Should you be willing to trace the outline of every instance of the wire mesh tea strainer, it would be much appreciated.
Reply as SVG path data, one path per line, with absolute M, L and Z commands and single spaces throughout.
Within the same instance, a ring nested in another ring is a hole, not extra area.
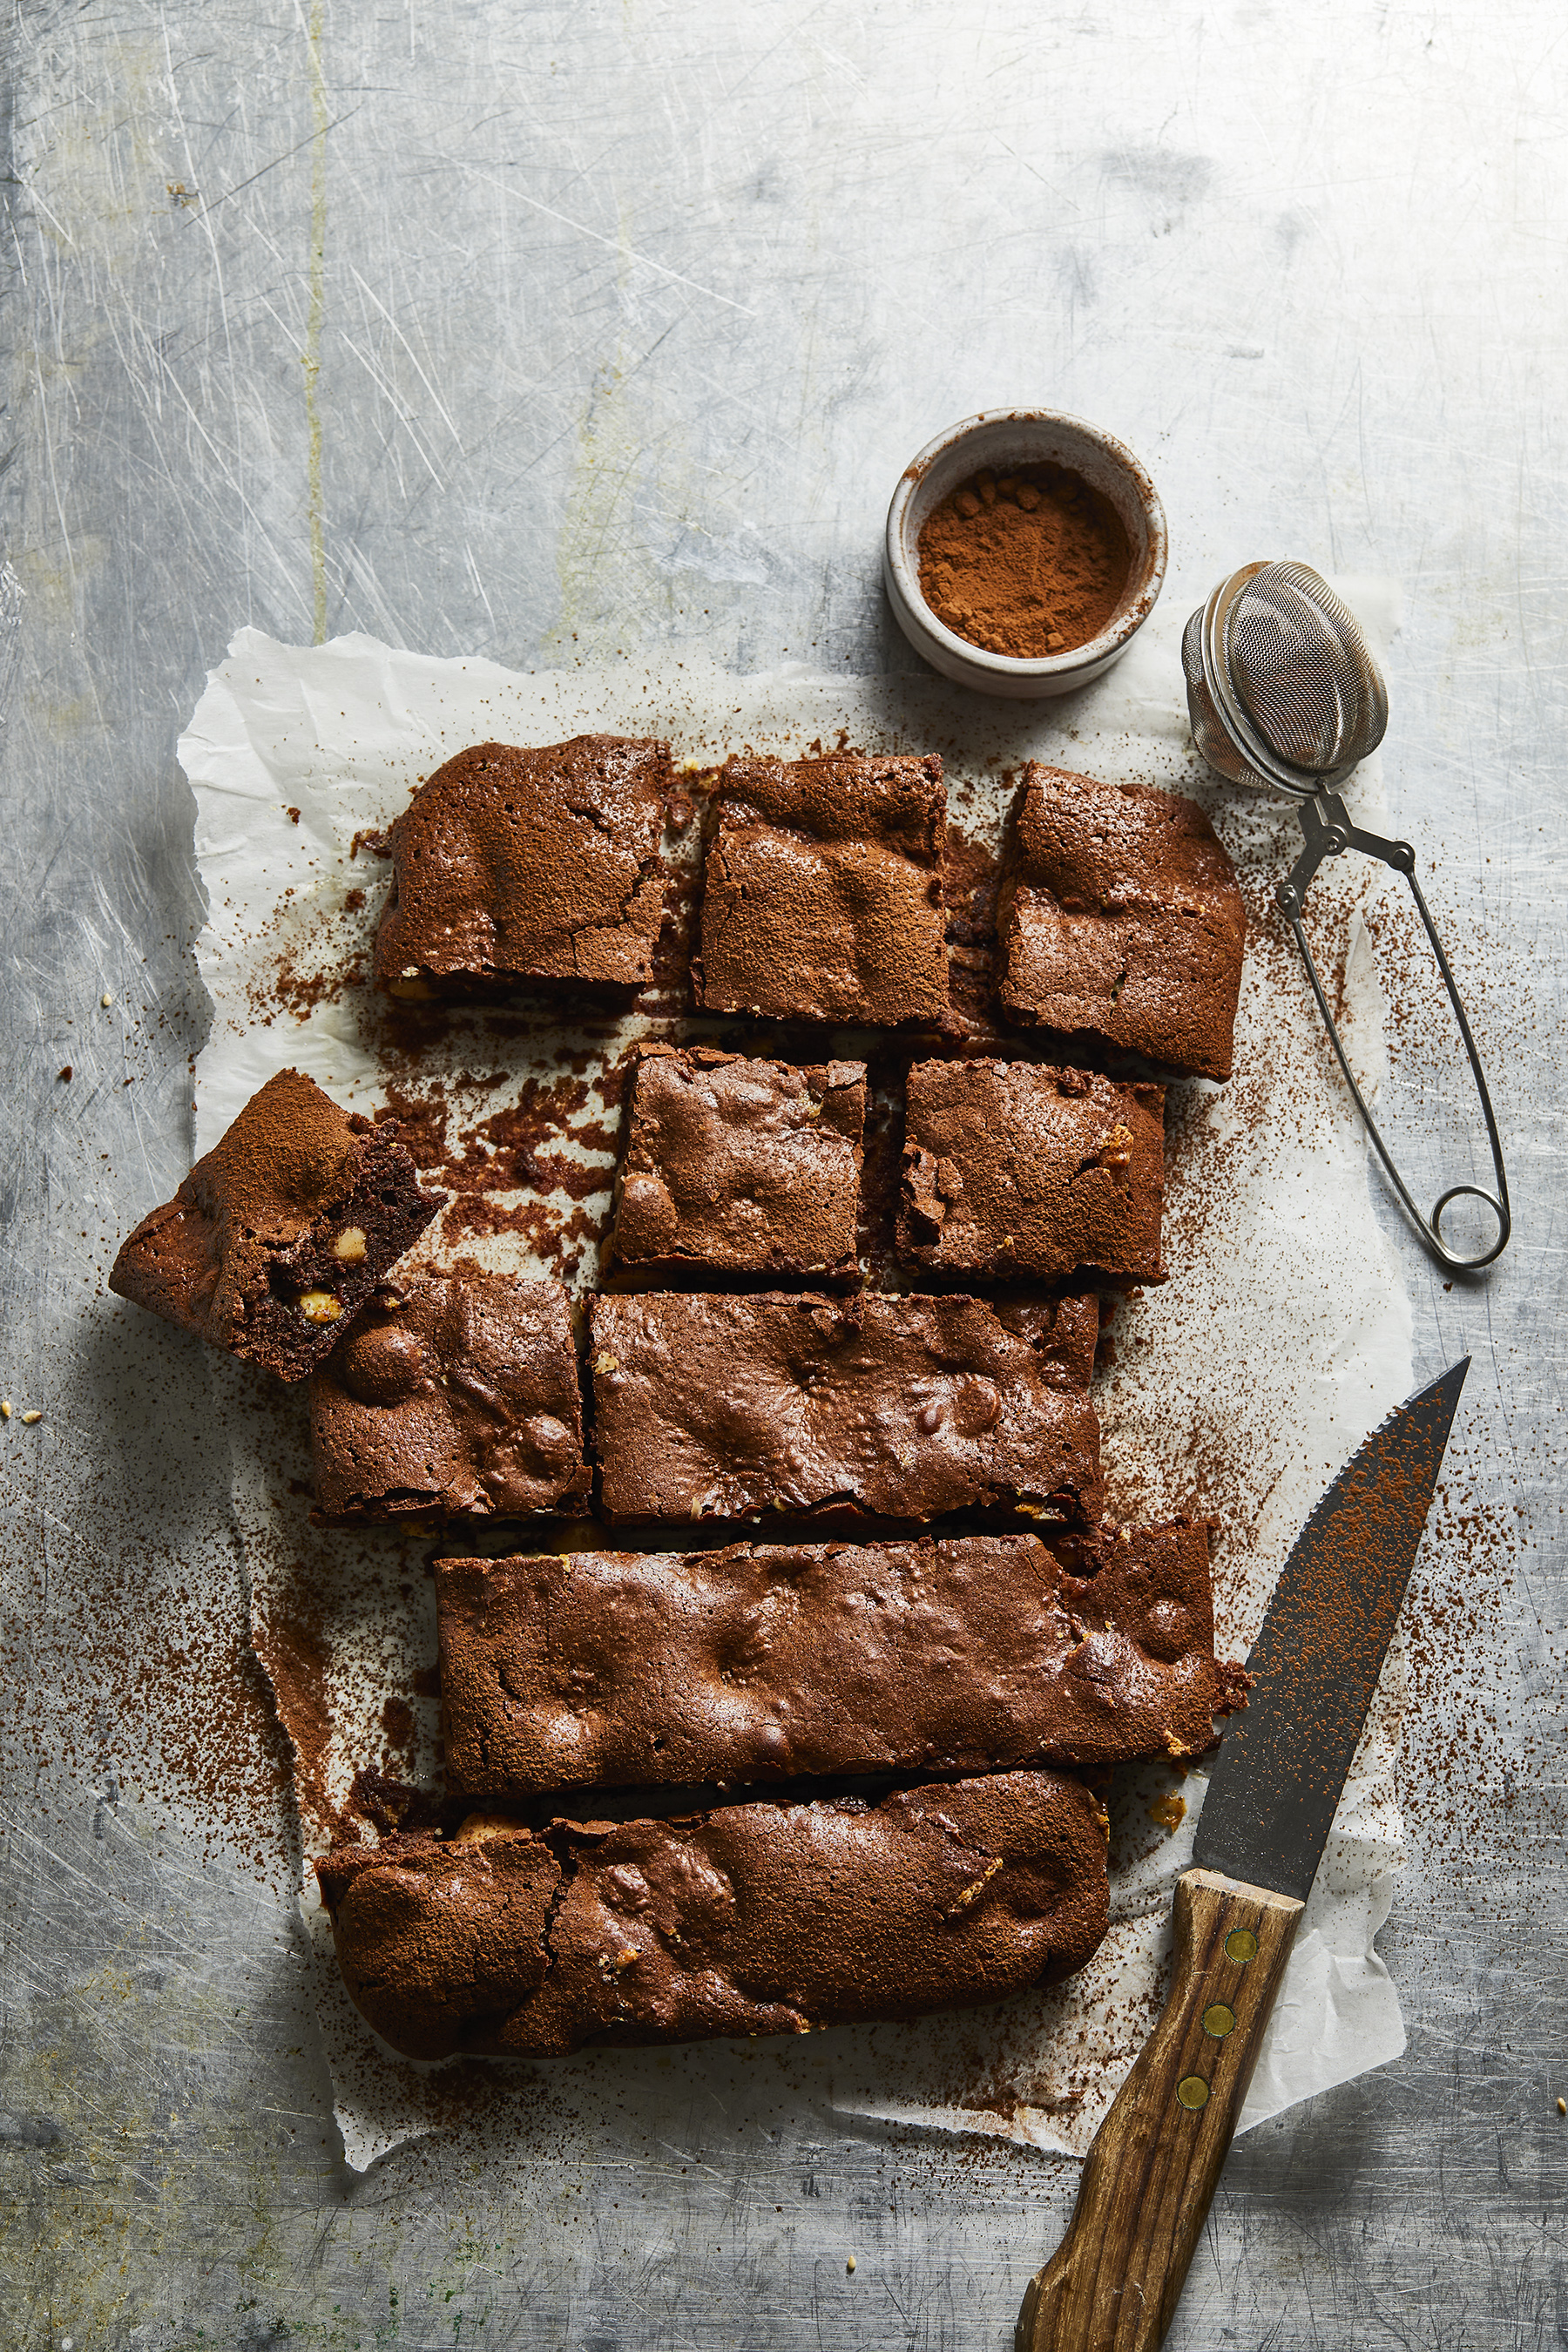
M 1182 654 L 1194 740 L 1205 762 L 1226 781 L 1286 792 L 1296 799 L 1307 845 L 1275 899 L 1292 931 L 1337 1059 L 1381 1163 L 1428 1251 L 1450 1271 L 1476 1271 L 1494 1262 L 1510 1241 L 1511 1220 L 1500 1140 L 1480 1061 L 1454 978 L 1416 877 L 1415 850 L 1408 843 L 1386 841 L 1355 827 L 1337 789 L 1382 740 L 1389 719 L 1386 689 L 1378 664 L 1353 614 L 1315 571 L 1293 561 L 1247 564 L 1221 583 L 1185 625 Z M 1482 1108 L 1496 1175 L 1496 1192 L 1466 1182 L 1448 1187 L 1426 1219 L 1398 1171 L 1347 1059 L 1303 927 L 1302 908 L 1310 885 L 1325 859 L 1352 849 L 1380 861 L 1406 877 L 1458 1025 Z M 1499 1222 L 1491 1246 L 1469 1256 L 1450 1250 L 1440 1231 L 1444 1212 L 1461 1198 L 1485 1203 Z

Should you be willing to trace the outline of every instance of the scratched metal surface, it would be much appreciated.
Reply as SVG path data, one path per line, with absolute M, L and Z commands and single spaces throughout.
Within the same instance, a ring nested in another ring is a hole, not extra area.
M 45 1418 L 0 1427 L 5 1543 L 0 1725 L 6 1743 L 0 1870 L 0 2345 L 112 2347 L 213 2345 L 997 2347 L 1065 2214 L 1070 2178 L 1038 2158 L 845 2126 L 817 2105 L 776 2120 L 652 2102 L 596 2144 L 521 2140 L 503 2166 L 451 2137 L 402 2152 L 362 2181 L 343 2172 L 301 1988 L 274 1738 L 238 1648 L 242 1604 L 205 1368 L 101 1294 L 119 1234 L 188 1164 L 188 1057 L 200 1039 L 189 800 L 172 759 L 175 730 L 238 622 L 297 638 L 358 626 L 429 651 L 551 663 L 694 637 L 729 663 L 912 667 L 880 598 L 877 536 L 893 476 L 934 429 L 977 406 L 1039 399 L 1102 420 L 1151 463 L 1172 521 L 1171 596 L 1194 603 L 1231 562 L 1278 551 L 1405 582 L 1387 770 L 1396 821 L 1427 849 L 1510 1146 L 1518 1240 L 1488 1282 L 1446 1289 L 1407 1244 L 1422 1370 L 1476 1353 L 1438 1524 L 1417 1577 L 1410 1865 L 1384 1938 L 1411 2031 L 1404 2060 L 1260 2129 L 1234 2153 L 1171 2337 L 1174 2345 L 1488 2351 L 1568 2342 L 1562 1654 L 1563 1081 L 1564 100 L 1558 10 L 1247 5 L 725 5 L 33 0 L 8 21 L 4 657 L 4 1393 Z

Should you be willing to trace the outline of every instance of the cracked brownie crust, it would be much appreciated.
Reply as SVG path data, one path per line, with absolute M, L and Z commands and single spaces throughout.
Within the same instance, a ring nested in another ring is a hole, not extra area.
M 426 1229 L 447 1196 L 422 1191 L 394 1120 L 375 1123 L 342 1110 L 305 1076 L 289 1068 L 274 1075 L 243 1109 L 216 1147 L 195 1164 L 172 1201 L 150 1213 L 121 1245 L 110 1277 L 110 1288 L 234 1354 L 258 1362 L 286 1381 L 302 1379 L 334 1347 L 380 1277 Z
M 489 742 L 466 749 L 435 772 L 389 829 L 388 845 L 395 867 L 393 887 L 376 934 L 374 964 L 375 982 L 396 996 L 494 982 L 574 983 L 602 992 L 629 992 L 647 981 L 663 918 L 664 873 L 659 848 L 672 778 L 668 742 L 591 734 L 535 750 Z
M 1163 1088 L 1152 1084 L 1125 1085 L 1080 1070 L 980 1059 L 918 1064 L 910 1071 L 897 1246 L 902 1262 L 930 1271 L 1058 1280 L 1085 1270 L 1121 1283 L 1163 1281 L 1161 1239 L 1163 1192 Z
M 1223 1080 L 1230 1075 L 1246 931 L 1245 912 L 1232 864 L 1203 811 L 1189 798 L 1130 784 L 1114 784 L 1031 762 L 1014 805 L 999 906 L 997 995 L 1005 1018 L 1136 1054 L 1175 1070 Z
M 1092 1517 L 1100 1507 L 1099 1423 L 1087 1393 L 1100 1313 L 1092 1297 L 1047 1304 L 941 1297 L 657 1294 L 593 1299 L 590 1349 L 603 1511 L 609 1521 L 742 1519 L 765 1513 L 818 1516 L 831 1525 L 869 1515 L 908 1522 L 994 1505 Z
M 1108 1921 L 1105 1815 L 1082 1784 L 1041 1772 L 915 1788 L 870 1807 L 855 1801 L 736 1805 L 671 1821 L 555 1824 L 542 1835 L 489 1818 L 472 1822 L 449 1843 L 419 1835 L 334 1853 L 317 1867 L 346 1985 L 369 2023 L 407 2056 L 564 2054 L 584 2045 L 661 2043 L 724 2035 L 789 2033 L 867 2019 L 908 2019 L 938 2008 L 976 2006 L 1059 1979 L 1089 1960 Z
M 716 796 L 716 825 L 706 860 L 700 956 L 693 971 L 698 1003 L 707 1010 L 853 1024 L 942 1024 L 949 1014 L 941 866 L 947 796 L 939 756 L 872 758 L 846 753 L 797 761 L 731 756 L 722 770 Z
M 685 1555 L 598 1552 L 436 1563 L 447 1785 L 468 1798 L 524 1800 L 567 1787 L 735 1784 L 800 1776 L 988 1771 L 1026 1765 L 1102 1766 L 1139 1757 L 1198 1755 L 1213 1744 L 1213 1718 L 1239 1703 L 1239 1670 L 1215 1662 L 1207 1523 L 1181 1520 L 1163 1527 L 816 1546 L 746 1546 Z
M 629 1143 L 620 1175 L 614 1252 L 627 1267 L 658 1269 L 700 1266 L 718 1270 L 850 1278 L 857 1274 L 856 1238 L 866 1094 L 866 1066 L 846 1061 L 801 1068 L 700 1046 L 685 1050 L 658 1045 L 642 1049 L 633 1076 Z
M 412 1515 L 508 1517 L 584 1508 L 593 1481 L 584 1460 L 581 1401 L 574 1339 L 566 1294 L 561 1285 L 468 1272 L 426 1276 L 380 1287 L 341 1346 L 313 1375 L 310 1396 L 312 1453 L 318 1507 L 326 1518 L 386 1520 Z

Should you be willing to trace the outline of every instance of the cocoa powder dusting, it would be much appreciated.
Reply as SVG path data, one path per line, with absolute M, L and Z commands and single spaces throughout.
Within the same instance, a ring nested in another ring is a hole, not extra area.
M 921 590 L 937 617 L 957 635 L 992 652 L 1016 659 L 1040 659 L 1086 645 L 1106 628 L 1122 598 L 1131 571 L 1131 552 L 1121 519 L 1108 499 L 1075 473 L 1054 464 L 1021 467 L 999 477 L 982 470 L 935 507 L 920 531 L 918 553 Z

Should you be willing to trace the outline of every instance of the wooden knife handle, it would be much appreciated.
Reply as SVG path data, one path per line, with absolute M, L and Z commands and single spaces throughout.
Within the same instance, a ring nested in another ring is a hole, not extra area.
M 1167 2332 L 1232 2137 L 1301 1914 L 1302 1903 L 1205 1869 L 1192 1869 L 1178 1880 L 1174 1896 L 1173 1986 L 1163 2014 L 1089 2147 L 1074 2213 L 1060 2247 L 1026 2289 L 1015 2338 L 1016 2352 L 1153 2352 Z

